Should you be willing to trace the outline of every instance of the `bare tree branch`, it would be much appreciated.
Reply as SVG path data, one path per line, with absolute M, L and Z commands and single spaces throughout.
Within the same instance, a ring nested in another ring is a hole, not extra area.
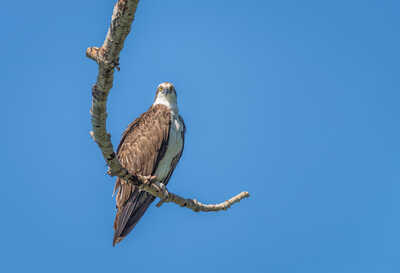
M 249 196 L 249 192 L 243 192 L 226 201 L 219 204 L 203 204 L 194 199 L 186 199 L 172 193 L 169 193 L 165 186 L 155 181 L 155 177 L 145 177 L 129 173 L 120 163 L 114 151 L 110 136 L 106 129 L 106 122 L 107 114 L 106 110 L 107 98 L 113 84 L 114 69 L 119 70 L 119 56 L 124 44 L 126 38 L 130 31 L 139 0 L 118 0 L 114 8 L 110 26 L 103 44 L 100 48 L 95 47 L 91 47 L 86 50 L 86 56 L 98 63 L 99 70 L 96 83 L 92 89 L 92 94 L 91 119 L 93 131 L 90 132 L 91 136 L 98 145 L 106 161 L 109 168 L 108 173 L 112 176 L 117 176 L 124 180 L 161 199 L 157 206 L 158 207 L 167 202 L 172 202 L 195 211 L 214 211 L 225 210 L 235 203 Z

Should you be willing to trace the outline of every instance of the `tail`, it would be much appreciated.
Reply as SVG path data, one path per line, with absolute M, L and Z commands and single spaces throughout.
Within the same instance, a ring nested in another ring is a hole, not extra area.
M 120 207 L 118 209 L 114 224 L 114 233 L 113 246 L 123 240 L 135 226 L 149 206 L 153 202 L 155 197 L 151 195 L 146 192 L 135 189 L 132 193 L 128 200 Z

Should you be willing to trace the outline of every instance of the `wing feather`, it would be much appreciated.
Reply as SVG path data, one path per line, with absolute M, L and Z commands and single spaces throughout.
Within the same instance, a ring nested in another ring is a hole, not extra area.
M 117 150 L 118 158 L 123 166 L 130 172 L 135 174 L 139 174 L 144 176 L 153 175 L 159 162 L 163 156 L 167 148 L 170 124 L 171 117 L 168 108 L 163 105 L 157 105 L 152 107 L 129 125 L 123 134 L 122 138 Z M 117 213 L 114 224 L 115 231 L 113 245 L 122 240 L 133 228 L 151 203 L 156 198 L 145 192 L 141 192 L 135 187 L 118 178 L 115 185 L 114 192 L 116 192 Z

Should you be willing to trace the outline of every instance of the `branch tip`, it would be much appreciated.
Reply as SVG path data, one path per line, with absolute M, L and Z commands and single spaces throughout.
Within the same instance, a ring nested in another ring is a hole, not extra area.
M 87 48 L 86 52 L 86 56 L 91 59 L 97 62 L 98 62 L 98 56 L 99 48 L 95 47 L 91 47 Z

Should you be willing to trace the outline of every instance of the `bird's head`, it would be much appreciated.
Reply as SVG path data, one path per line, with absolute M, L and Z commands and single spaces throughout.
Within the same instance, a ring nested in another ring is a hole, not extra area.
M 176 91 L 172 83 L 166 82 L 162 82 L 157 88 L 155 100 L 153 104 L 153 105 L 158 104 L 162 104 L 172 109 L 177 109 L 177 96 Z

